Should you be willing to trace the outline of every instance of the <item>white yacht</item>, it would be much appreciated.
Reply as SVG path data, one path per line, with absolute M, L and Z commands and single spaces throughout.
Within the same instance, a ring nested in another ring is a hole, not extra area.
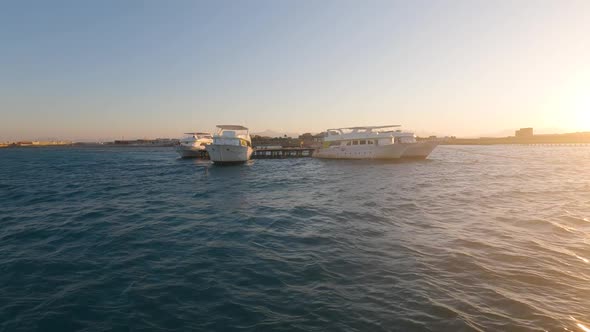
M 233 163 L 246 162 L 251 158 L 253 151 L 251 140 L 249 133 L 248 128 L 237 125 L 217 125 L 218 131 L 213 137 L 213 143 L 205 147 L 211 160 L 216 163 Z
M 313 156 L 319 158 L 342 159 L 389 159 L 412 158 L 426 158 L 437 145 L 431 142 L 423 143 L 417 142 L 414 134 L 396 129 L 400 125 L 388 125 L 384 126 L 374 126 L 328 129 L 327 135 L 324 139 L 323 147 L 317 150 Z
M 187 136 L 181 139 L 177 148 L 177 151 L 183 159 L 184 158 L 199 157 L 203 156 L 206 150 L 206 146 L 213 142 L 213 136 L 209 133 L 201 133 L 198 132 L 194 133 L 185 133 Z

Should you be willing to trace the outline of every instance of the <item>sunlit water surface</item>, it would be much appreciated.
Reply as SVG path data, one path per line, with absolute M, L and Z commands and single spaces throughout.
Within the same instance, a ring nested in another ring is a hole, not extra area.
M 243 166 L 219 167 L 200 161 L 179 159 L 171 148 L 92 148 L 0 149 L 0 331 L 145 331 L 150 330 L 219 331 L 583 331 L 590 325 L 590 147 L 546 147 L 520 146 L 468 147 L 440 146 L 427 161 L 396 163 L 304 159 L 255 161 Z

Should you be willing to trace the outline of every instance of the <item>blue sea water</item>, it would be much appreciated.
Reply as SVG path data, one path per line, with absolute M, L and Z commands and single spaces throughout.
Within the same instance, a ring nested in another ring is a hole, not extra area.
M 241 166 L 216 166 L 204 161 L 179 159 L 170 148 L 38 148 L 0 149 L 0 331 L 504 331 L 588 331 L 590 319 L 590 147 L 534 146 L 453 147 L 440 145 L 427 161 L 411 162 L 330 161 L 313 159 L 257 160 Z

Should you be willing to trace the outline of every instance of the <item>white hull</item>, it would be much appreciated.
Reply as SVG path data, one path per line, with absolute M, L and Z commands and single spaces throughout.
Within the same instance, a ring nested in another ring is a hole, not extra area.
M 218 163 L 234 163 L 245 162 L 250 160 L 253 152 L 252 148 L 248 146 L 234 145 L 219 145 L 211 144 L 206 147 L 208 153 L 211 161 Z
M 407 144 L 390 144 L 388 145 L 379 146 L 371 145 L 349 146 L 342 146 L 326 148 L 322 148 L 316 151 L 312 157 L 330 159 L 378 159 L 383 160 L 400 159 L 408 146 Z
M 438 145 L 438 142 L 421 142 L 419 143 L 408 143 L 403 145 L 407 145 L 407 149 L 403 152 L 402 158 L 406 159 L 426 159 Z
M 202 157 L 205 151 L 205 147 L 203 146 L 192 147 L 186 146 L 180 146 L 176 149 L 182 158 L 193 158 Z

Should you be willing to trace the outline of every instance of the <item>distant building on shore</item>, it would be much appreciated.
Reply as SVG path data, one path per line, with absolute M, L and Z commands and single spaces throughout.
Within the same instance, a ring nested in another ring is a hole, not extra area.
M 526 138 L 533 137 L 534 135 L 533 128 L 522 128 L 520 129 L 515 131 L 515 137 L 520 138 Z
M 305 133 L 299 136 L 300 143 L 301 147 L 315 148 L 323 146 L 322 145 L 322 143 L 327 133 L 323 132 L 318 134 L 314 135 L 310 133 Z
M 271 137 L 256 135 L 253 136 L 252 139 L 253 146 L 260 148 L 275 148 L 279 147 L 286 148 L 312 148 L 321 147 L 324 138 L 326 134 L 324 131 L 323 133 L 317 134 L 305 133 L 296 138 L 292 137 Z
M 252 145 L 255 147 L 262 147 L 267 148 L 272 147 L 276 148 L 277 147 L 300 147 L 299 139 L 283 136 L 285 137 L 270 137 L 266 136 L 254 135 L 252 138 Z
M 581 132 L 558 134 L 548 134 L 534 135 L 533 128 L 523 128 L 516 131 L 515 136 L 503 137 L 484 137 L 469 139 L 464 138 L 460 139 L 449 140 L 444 144 L 461 145 L 482 145 L 505 144 L 590 144 L 590 132 Z
M 3 146 L 20 147 L 24 147 L 33 146 L 37 147 L 50 146 L 61 146 L 70 145 L 73 143 L 70 141 L 59 141 L 55 140 L 57 141 L 19 141 L 10 143 L 6 143 L 2 144 Z
M 57 140 L 59 141 L 33 141 L 32 144 L 34 146 L 55 146 L 66 145 L 70 145 L 73 143 L 70 141 L 61 141 Z
M 156 146 L 160 147 L 171 146 L 178 144 L 179 140 L 177 139 L 161 138 L 155 139 L 148 139 L 126 140 L 116 140 L 112 143 L 115 145 L 126 146 Z

